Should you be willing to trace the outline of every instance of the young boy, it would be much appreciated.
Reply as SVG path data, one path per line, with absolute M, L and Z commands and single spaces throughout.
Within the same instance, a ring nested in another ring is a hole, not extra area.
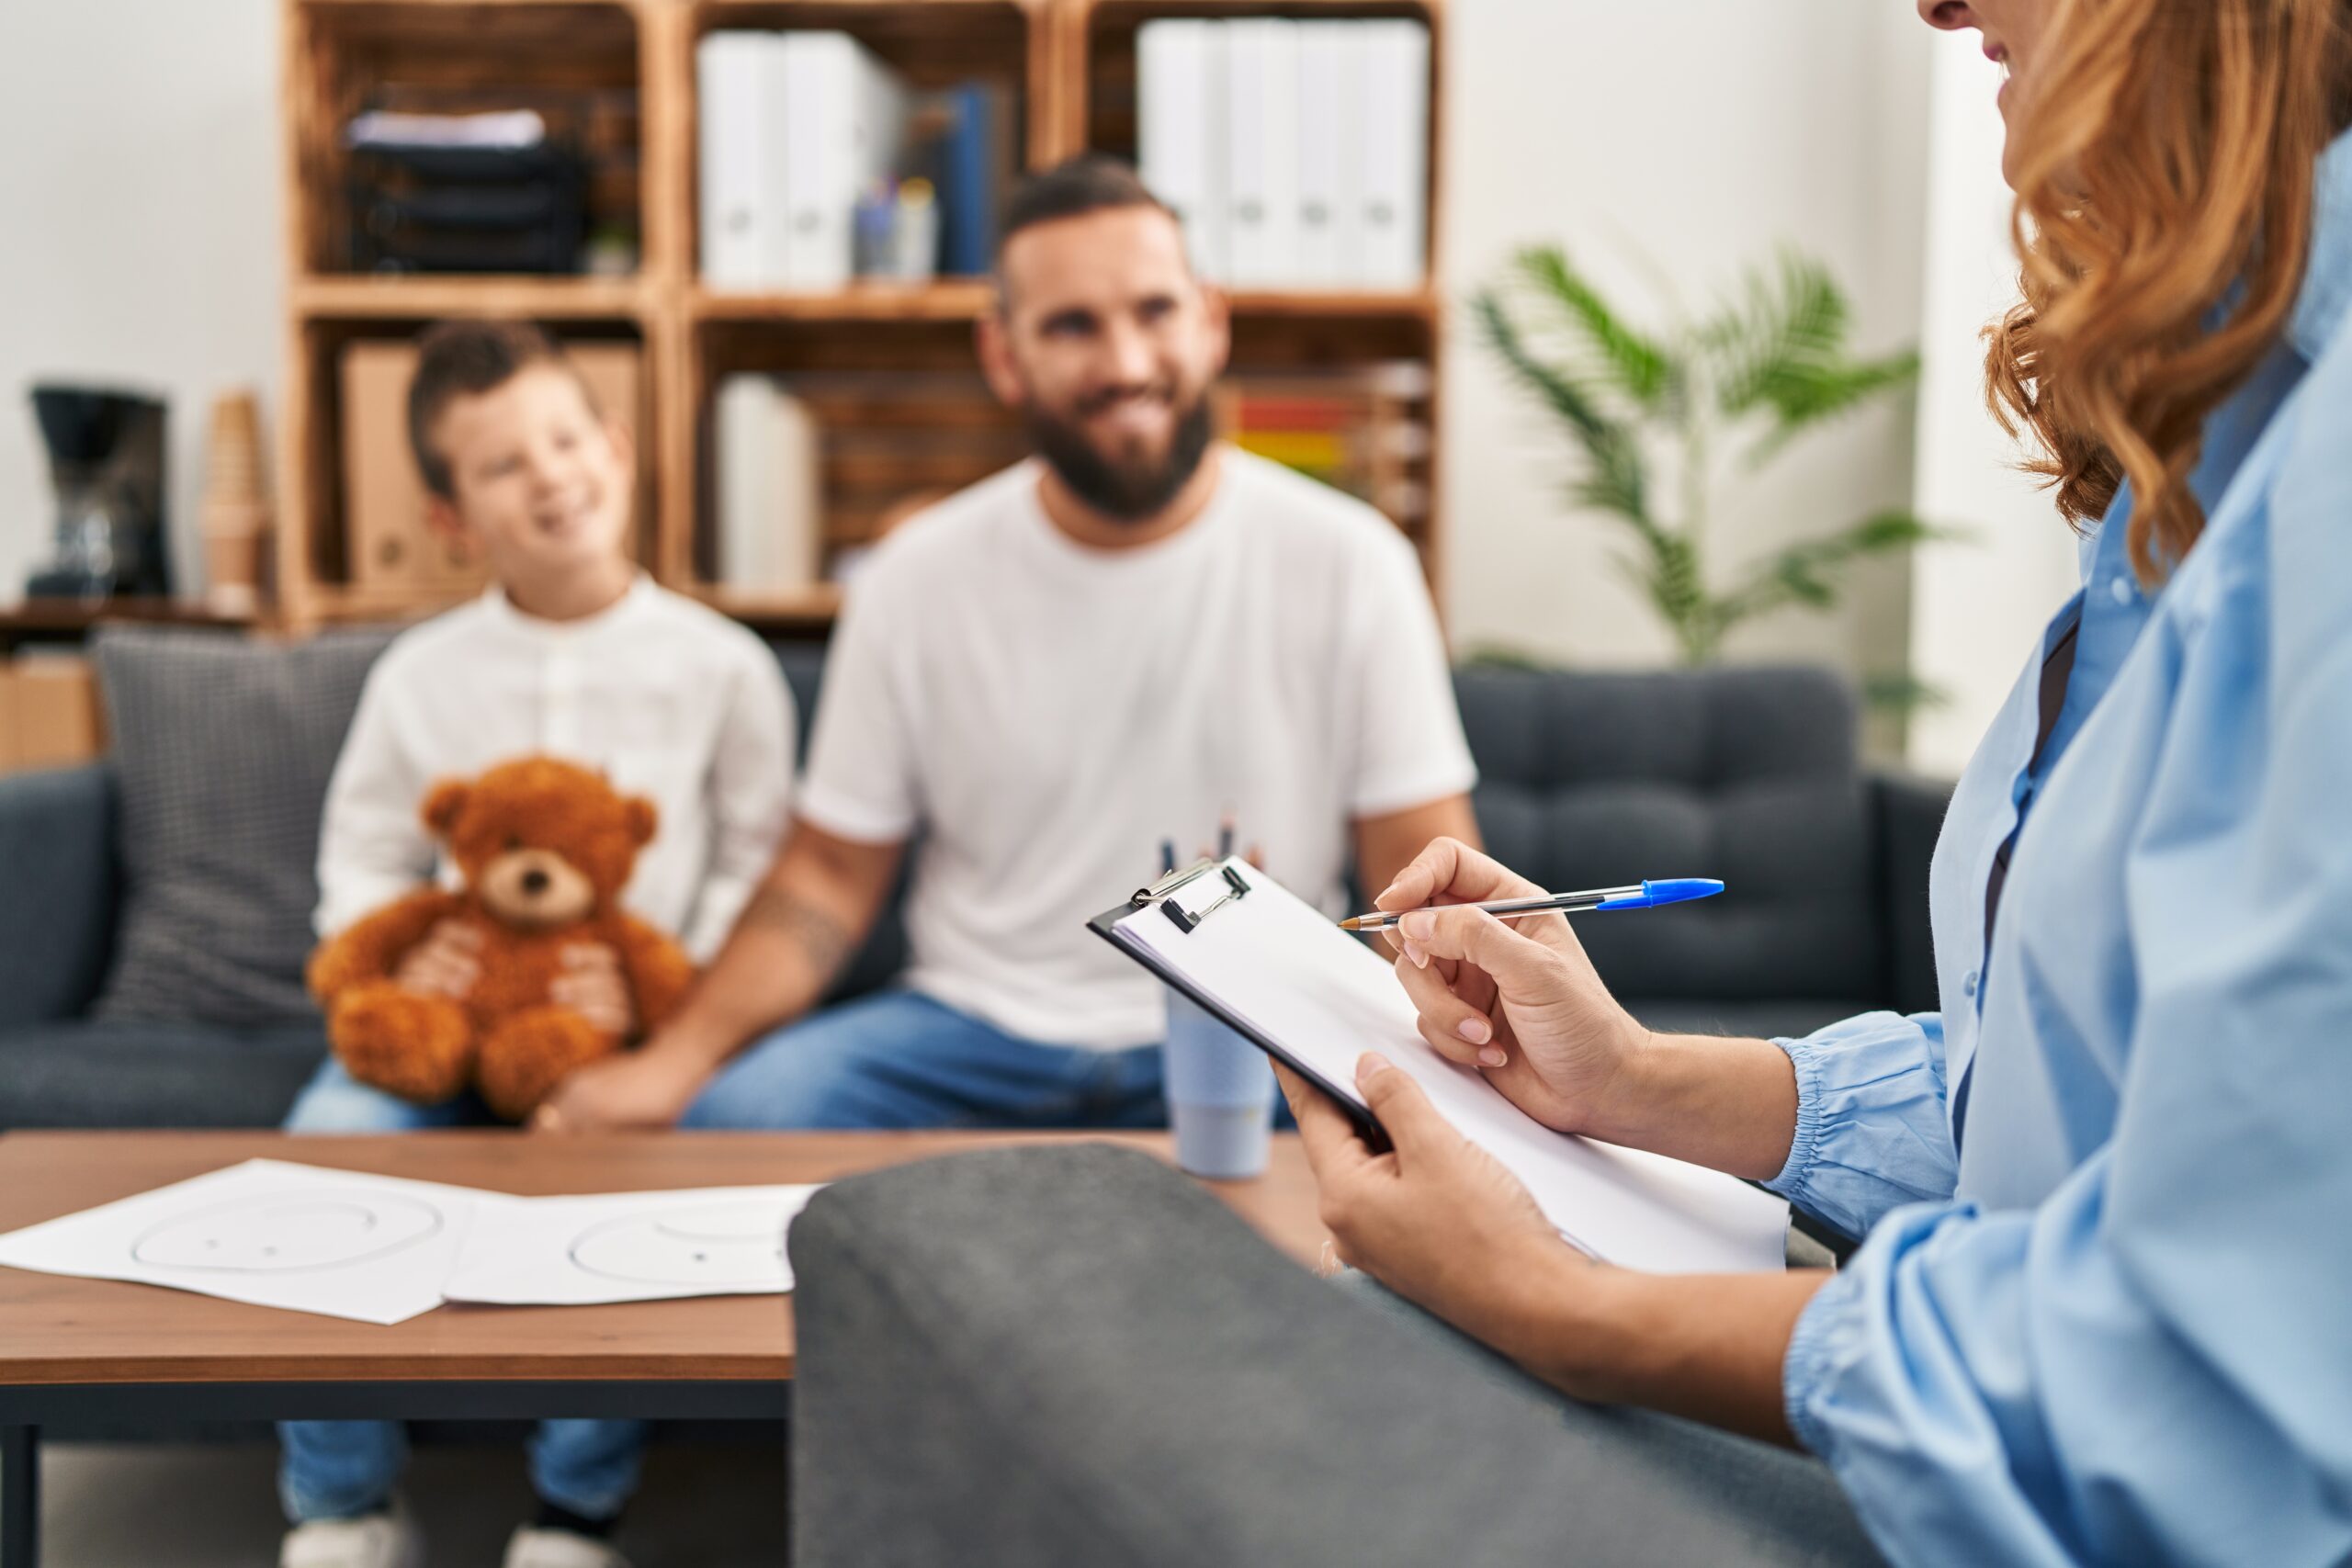
M 554 342 L 528 324 L 462 321 L 425 334 L 408 406 L 411 443 L 427 490 L 431 525 L 481 553 L 495 582 L 479 600 L 403 633 L 373 668 L 327 795 L 319 863 L 318 931 L 325 937 L 435 874 L 436 853 L 417 815 L 429 784 L 532 751 L 561 755 L 603 769 L 620 788 L 657 803 L 660 832 L 639 860 L 624 902 L 705 960 L 718 947 L 769 862 L 786 815 L 793 703 L 771 652 L 746 629 L 650 582 L 629 558 L 634 465 L 627 431 L 598 409 Z M 281 1568 L 416 1568 L 422 1538 L 391 1495 L 405 1453 L 396 1422 L 287 1422 L 280 1490 L 291 1524 Z M 512 1538 L 505 1568 L 627 1568 L 605 1538 L 635 1483 L 643 1438 L 639 1422 L 568 1420 L 542 1423 L 529 1451 L 541 1515 Z M 389 1132 L 488 1120 L 471 1096 L 439 1106 L 416 1106 L 355 1081 L 330 1057 L 289 1112 L 288 1130 L 313 1133 Z M 614 953 L 591 944 L 569 955 L 573 970 L 555 997 L 627 1032 L 634 1025 Z M 461 931 L 431 935 L 399 976 L 410 987 L 462 997 L 478 972 Z

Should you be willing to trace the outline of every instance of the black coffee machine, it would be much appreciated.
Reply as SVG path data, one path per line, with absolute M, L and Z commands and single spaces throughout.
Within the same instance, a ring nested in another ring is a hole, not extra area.
M 28 596 L 101 600 L 119 595 L 170 595 L 171 581 L 165 534 L 166 405 L 148 397 L 107 389 L 40 385 L 30 391 L 36 417 L 48 452 L 58 504 L 54 557 L 28 579 Z

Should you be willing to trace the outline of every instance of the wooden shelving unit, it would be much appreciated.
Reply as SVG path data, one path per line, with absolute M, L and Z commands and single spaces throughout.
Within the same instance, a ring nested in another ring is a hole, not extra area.
M 1090 146 L 1133 155 L 1134 35 L 1153 16 L 1413 17 L 1431 28 L 1433 139 L 1443 34 L 1442 0 L 281 0 L 290 319 L 280 434 L 276 619 L 293 626 L 432 613 L 447 599 L 365 591 L 352 581 L 344 536 L 337 355 L 352 342 L 408 336 L 449 316 L 526 316 L 565 337 L 628 341 L 641 347 L 650 423 L 639 445 L 649 476 L 641 555 L 659 580 L 767 631 L 822 633 L 840 604 L 832 585 L 788 596 L 733 594 L 709 581 L 709 414 L 718 379 L 741 370 L 788 375 L 818 411 L 826 447 L 828 546 L 854 547 L 889 512 L 889 486 L 909 496 L 957 488 L 1019 454 L 1018 424 L 985 399 L 969 337 L 992 299 L 985 279 L 948 278 L 920 286 L 861 285 L 835 294 L 728 294 L 703 288 L 696 273 L 695 46 L 719 28 L 841 28 L 854 33 L 920 87 L 992 76 L 1014 90 L 1024 161 L 1035 168 Z M 348 268 L 341 127 L 362 107 L 463 105 L 503 96 L 594 104 L 602 127 L 634 128 L 635 156 L 599 173 L 591 189 L 592 219 L 636 232 L 639 266 L 629 276 L 360 275 Z M 1246 377 L 1408 359 L 1426 366 L 1429 449 L 1409 462 L 1424 506 L 1407 524 L 1434 583 L 1442 571 L 1436 421 L 1443 309 L 1433 288 L 1396 293 L 1260 292 L 1236 294 L 1235 371 Z M 884 463 L 866 450 L 869 438 L 889 429 L 938 429 L 937 453 Z M 877 371 L 910 379 L 922 390 L 909 408 L 883 407 L 860 389 Z M 1434 143 L 1430 211 L 1438 212 Z

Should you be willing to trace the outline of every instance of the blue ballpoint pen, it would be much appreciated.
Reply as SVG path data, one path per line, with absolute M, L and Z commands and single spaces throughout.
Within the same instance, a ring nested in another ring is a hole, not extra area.
M 1717 879 L 1648 880 L 1632 886 L 1486 902 L 1454 908 L 1475 908 L 1503 920 L 1544 913 L 1605 912 L 1648 908 L 1713 897 L 1724 891 L 1724 884 Z M 1365 914 L 1340 921 L 1341 929 L 1359 932 L 1392 929 L 1406 915 L 1419 910 Z

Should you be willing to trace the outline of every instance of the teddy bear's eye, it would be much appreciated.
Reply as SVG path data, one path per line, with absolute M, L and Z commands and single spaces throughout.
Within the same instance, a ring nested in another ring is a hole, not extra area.
M 517 835 L 509 835 L 505 840 L 504 848 L 509 852 L 519 852 L 525 847 L 522 840 Z

